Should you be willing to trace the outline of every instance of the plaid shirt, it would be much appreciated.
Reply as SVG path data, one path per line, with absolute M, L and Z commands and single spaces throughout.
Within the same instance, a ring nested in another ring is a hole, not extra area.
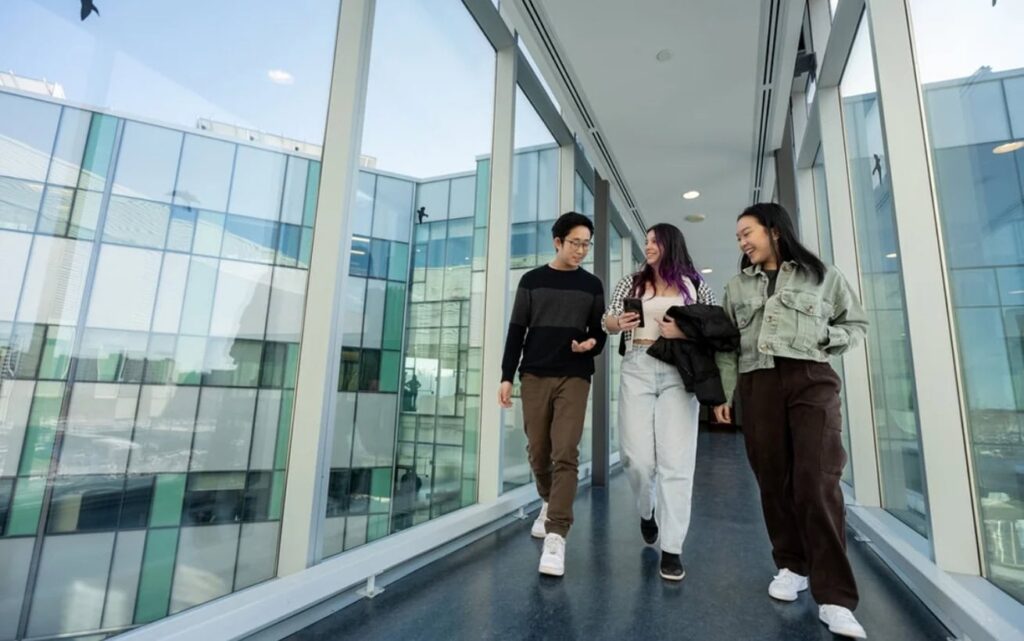
M 630 274 L 622 278 L 617 284 L 601 322 L 602 328 L 606 333 L 610 333 L 607 324 L 607 318 L 611 316 L 620 316 L 624 310 L 624 299 L 628 297 L 633 287 L 634 274 Z M 697 291 L 696 302 L 708 305 L 717 305 L 717 300 L 713 292 L 706 282 L 702 280 L 697 284 Z M 632 347 L 632 331 L 624 331 L 622 335 L 622 343 L 619 350 L 621 354 Z

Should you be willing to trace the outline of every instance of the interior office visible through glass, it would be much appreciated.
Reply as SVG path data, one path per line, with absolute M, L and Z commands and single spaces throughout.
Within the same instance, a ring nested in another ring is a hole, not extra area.
M 923 536 L 928 536 L 928 512 L 923 460 L 921 454 L 918 406 L 907 325 L 905 301 L 890 170 L 877 88 L 868 22 L 862 18 L 840 85 L 862 288 L 863 302 L 871 323 L 867 341 L 872 400 L 881 475 L 883 507 Z
M 1019 600 L 1024 602 L 1024 48 L 1020 47 L 1019 28 L 1024 22 L 1024 4 L 1011 2 L 974 4 L 943 0 L 911 0 L 910 7 L 944 242 L 964 390 L 986 577 Z

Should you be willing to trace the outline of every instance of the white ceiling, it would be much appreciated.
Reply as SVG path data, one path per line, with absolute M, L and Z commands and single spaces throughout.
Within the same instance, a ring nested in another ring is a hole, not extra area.
M 735 218 L 750 202 L 761 85 L 757 76 L 763 3 L 752 0 L 535 0 L 562 56 L 586 102 L 647 224 L 670 222 L 683 229 L 697 267 L 714 269 L 708 279 L 718 292 L 736 271 L 739 255 L 734 239 Z M 686 214 L 705 213 L 707 220 L 697 224 L 684 221 Z M 698 200 L 684 200 L 681 195 L 690 189 L 701 191 Z M 673 56 L 666 62 L 658 62 L 656 55 L 667 48 Z

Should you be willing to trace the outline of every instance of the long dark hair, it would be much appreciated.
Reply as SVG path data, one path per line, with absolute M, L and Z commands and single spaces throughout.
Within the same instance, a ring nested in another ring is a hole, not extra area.
M 687 304 L 694 303 L 684 279 L 689 279 L 696 290 L 703 279 L 694 265 L 687 248 L 684 236 L 680 229 L 671 224 L 661 223 L 648 228 L 648 233 L 653 232 L 661 253 L 661 257 L 658 266 L 658 274 L 664 281 L 678 290 Z M 645 264 L 642 269 L 633 276 L 632 296 L 642 297 L 648 284 L 655 290 L 655 269 L 649 264 Z
M 736 220 L 749 216 L 757 219 L 760 224 L 766 228 L 779 262 L 786 261 L 793 261 L 802 269 L 814 273 L 819 284 L 823 282 L 827 267 L 818 257 L 799 242 L 791 217 L 785 208 L 775 203 L 757 203 L 745 209 Z M 752 265 L 749 255 L 743 254 L 740 267 L 744 269 Z M 776 238 L 772 231 L 777 232 L 778 237 Z

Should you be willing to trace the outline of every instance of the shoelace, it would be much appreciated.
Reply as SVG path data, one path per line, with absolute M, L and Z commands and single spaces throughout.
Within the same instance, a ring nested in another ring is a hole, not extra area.
M 559 552 L 562 546 L 560 541 L 552 538 L 545 541 L 545 553 L 556 554 Z

